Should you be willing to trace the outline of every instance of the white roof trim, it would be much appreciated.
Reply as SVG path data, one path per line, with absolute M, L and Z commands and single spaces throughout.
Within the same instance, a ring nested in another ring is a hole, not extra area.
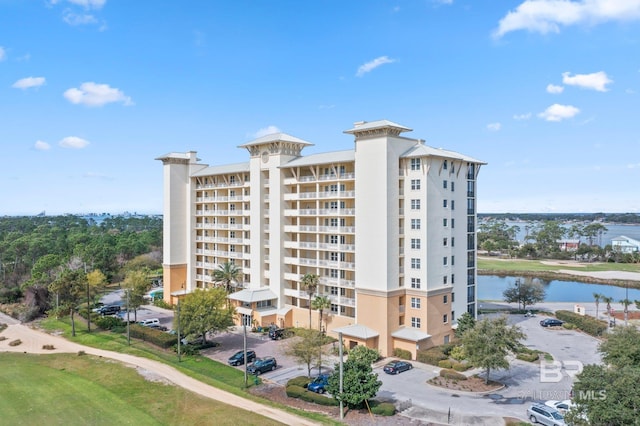
M 228 296 L 230 300 L 235 300 L 240 301 L 246 303 L 250 303 L 269 300 L 277 299 L 276 294 L 271 291 L 268 287 L 257 289 L 244 289 Z
M 363 325 L 356 324 L 337 328 L 332 330 L 332 332 L 337 333 L 341 332 L 343 334 L 352 337 L 354 337 L 365 340 L 379 336 L 379 333 L 376 331 Z
M 417 342 L 431 338 L 432 336 L 426 333 L 420 331 L 414 328 L 408 327 L 404 327 L 397 330 L 390 335 L 395 338 Z

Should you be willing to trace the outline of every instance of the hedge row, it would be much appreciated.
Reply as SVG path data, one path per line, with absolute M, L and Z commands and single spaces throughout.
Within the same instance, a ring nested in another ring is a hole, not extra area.
M 177 336 L 160 330 L 135 324 L 130 324 L 129 331 L 131 337 L 140 339 L 151 343 L 162 348 L 169 348 L 177 344 Z
M 396 412 L 396 408 L 394 404 L 389 402 L 378 402 L 374 400 L 368 402 L 370 406 L 372 413 L 376 415 L 385 416 L 393 416 Z
M 556 312 L 556 317 L 561 320 L 573 324 L 582 331 L 593 336 L 601 336 L 607 329 L 607 325 L 606 321 L 599 320 L 589 316 L 584 316 L 570 311 L 560 310 Z
M 406 360 L 410 360 L 412 359 L 411 352 L 407 350 L 399 348 L 395 348 L 393 353 L 395 357 Z
M 447 379 L 458 380 L 467 380 L 467 377 L 463 374 L 451 369 L 442 369 L 439 374 L 442 377 Z
M 309 391 L 301 386 L 293 385 L 286 385 L 286 392 L 287 396 L 300 399 L 305 401 L 327 406 L 336 406 L 340 404 L 336 399 L 329 397 L 313 392 Z
M 456 371 L 465 371 L 473 367 L 472 366 L 471 364 L 454 361 L 447 359 L 438 362 L 438 367 L 448 369 L 452 369 Z
M 440 361 L 448 359 L 448 355 L 444 354 L 440 347 L 436 347 L 425 350 L 421 350 L 417 352 L 417 361 L 428 364 L 432 365 L 437 366 Z

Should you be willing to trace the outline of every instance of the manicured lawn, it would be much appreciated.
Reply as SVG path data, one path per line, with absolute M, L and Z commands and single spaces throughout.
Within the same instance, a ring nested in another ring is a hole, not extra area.
M 147 380 L 134 369 L 112 361 L 87 355 L 67 354 L 35 355 L 3 352 L 0 356 L 0 412 L 2 416 L 0 423 L 10 425 L 42 424 L 53 425 L 107 425 L 119 424 L 142 425 L 223 425 L 228 424 L 275 425 L 281 423 L 195 394 L 176 386 Z
M 640 272 L 640 264 L 610 263 L 580 263 L 579 266 L 575 266 L 571 263 L 561 263 L 564 261 L 546 260 L 544 261 L 556 263 L 558 264 L 547 264 L 539 260 L 503 260 L 486 257 L 477 257 L 478 270 L 509 271 L 547 271 L 570 270 L 590 272 L 599 271 L 617 271 Z

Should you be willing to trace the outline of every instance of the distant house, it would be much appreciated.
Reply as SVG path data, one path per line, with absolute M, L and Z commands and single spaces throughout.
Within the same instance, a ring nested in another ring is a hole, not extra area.
M 612 250 L 617 252 L 624 253 L 632 253 L 640 251 L 640 241 L 624 236 L 620 236 L 612 239 L 611 242 Z
M 573 251 L 577 251 L 579 247 L 580 243 L 580 240 L 566 239 L 562 239 L 564 240 L 559 240 L 558 243 L 560 251 L 570 252 Z

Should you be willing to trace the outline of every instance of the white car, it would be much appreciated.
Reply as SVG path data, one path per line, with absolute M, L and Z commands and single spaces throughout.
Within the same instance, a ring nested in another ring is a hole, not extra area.
M 565 414 L 573 407 L 576 405 L 570 400 L 560 400 L 562 401 L 554 400 L 550 400 L 545 402 L 545 405 L 549 407 L 554 408 L 564 415 Z

